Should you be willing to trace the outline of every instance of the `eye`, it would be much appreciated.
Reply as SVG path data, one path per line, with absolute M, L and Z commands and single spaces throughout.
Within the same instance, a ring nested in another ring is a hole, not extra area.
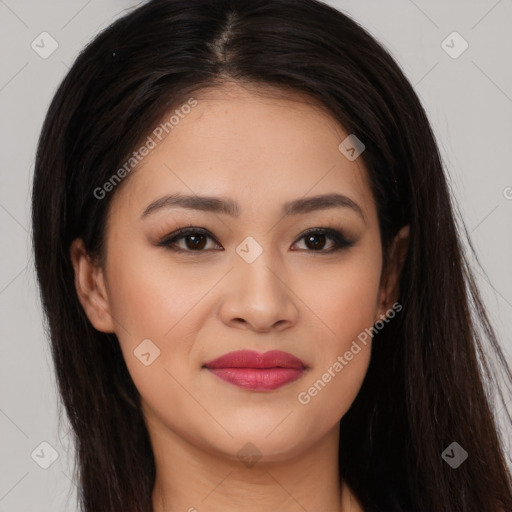
M 347 240 L 343 234 L 336 230 L 328 228 L 312 228 L 303 233 L 299 239 L 300 240 L 304 239 L 306 247 L 312 252 L 331 253 L 341 249 L 353 246 L 355 242 L 350 240 Z M 326 244 L 329 239 L 333 242 L 330 249 L 324 250 Z
M 177 252 L 204 252 L 208 237 L 209 239 L 215 240 L 208 231 L 202 228 L 188 227 L 186 228 L 181 228 L 166 237 L 158 243 L 159 246 L 163 246 Z M 184 247 L 176 247 L 178 241 L 184 241 Z M 221 247 L 218 243 L 217 247 Z

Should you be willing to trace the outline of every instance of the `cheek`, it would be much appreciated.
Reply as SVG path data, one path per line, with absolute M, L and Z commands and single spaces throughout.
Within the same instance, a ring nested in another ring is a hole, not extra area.
M 346 259 L 332 266 L 326 265 L 323 269 L 316 266 L 315 271 L 304 269 L 300 272 L 303 276 L 308 275 L 315 278 L 309 280 L 309 286 L 307 280 L 297 280 L 294 289 L 299 290 L 297 294 L 302 297 L 312 314 L 312 320 L 317 323 L 322 335 L 321 347 L 328 347 L 323 353 L 328 353 L 332 356 L 333 351 L 343 352 L 348 349 L 352 340 L 356 338 L 364 329 L 372 326 L 375 320 L 378 308 L 380 276 L 381 269 L 380 254 L 378 246 L 346 254 Z
M 116 334 L 129 371 L 137 387 L 143 396 L 159 396 L 162 403 L 167 403 L 170 397 L 163 396 L 166 390 L 173 388 L 173 381 L 164 368 L 169 368 L 175 373 L 173 366 L 178 361 L 180 370 L 186 367 L 183 363 L 189 359 L 194 334 L 199 322 L 196 312 L 200 310 L 201 300 L 218 278 L 216 275 L 202 276 L 191 269 L 185 270 L 176 265 L 169 264 L 168 260 L 159 255 L 137 250 L 124 247 L 120 244 L 112 246 L 107 267 L 109 298 L 109 303 L 116 327 Z
M 315 278 L 314 286 L 307 292 L 308 305 L 316 316 L 323 321 L 328 334 L 334 339 L 343 340 L 355 334 L 361 329 L 373 324 L 377 309 L 379 289 L 379 274 L 376 268 L 370 270 L 361 265 L 353 265 L 349 267 L 342 268 L 337 272 L 332 272 Z
M 317 349 L 315 356 L 315 363 L 297 395 L 297 402 L 306 409 L 308 418 L 314 418 L 318 424 L 333 425 L 346 413 L 357 395 L 366 374 L 371 354 L 371 329 L 374 324 L 378 301 L 380 274 L 380 252 L 376 250 L 361 254 L 360 258 L 348 258 L 346 265 L 340 265 L 336 271 L 330 270 L 315 275 L 314 285 L 307 291 L 306 287 L 302 287 L 301 296 L 308 297 L 307 304 L 311 311 L 315 326 L 315 345 Z M 317 428 L 311 423 L 311 429 Z
M 181 266 L 171 262 L 156 251 L 141 251 L 134 250 L 121 259 L 118 253 L 123 252 L 113 250 L 108 268 L 109 300 L 112 314 L 119 325 L 120 335 L 126 334 L 135 339 L 150 337 L 161 338 L 173 330 L 178 323 L 200 302 L 201 298 L 217 278 L 211 271 L 209 275 L 202 275 L 191 267 Z

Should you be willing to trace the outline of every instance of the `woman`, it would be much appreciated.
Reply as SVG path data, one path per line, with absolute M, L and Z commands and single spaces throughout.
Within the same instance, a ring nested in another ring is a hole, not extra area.
M 111 25 L 83 50 L 57 92 L 45 120 L 38 148 L 33 193 L 33 227 L 36 267 L 49 326 L 59 389 L 75 435 L 81 507 L 83 511 L 278 510 L 493 512 L 512 510 L 512 480 L 486 391 L 494 370 L 484 351 L 493 351 L 506 379 L 512 377 L 481 302 L 459 238 L 441 161 L 429 123 L 414 91 L 392 58 L 367 32 L 340 12 L 314 0 L 152 0 Z

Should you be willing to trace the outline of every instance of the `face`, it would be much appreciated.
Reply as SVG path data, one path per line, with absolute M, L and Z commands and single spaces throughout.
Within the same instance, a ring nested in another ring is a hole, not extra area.
M 279 96 L 262 95 L 258 90 L 233 84 L 195 94 L 196 105 L 184 111 L 168 136 L 153 148 L 113 197 L 107 227 L 104 267 L 91 267 L 75 245 L 72 252 L 80 298 L 92 323 L 100 330 L 116 332 L 130 374 L 141 395 L 148 428 L 179 438 L 201 449 L 235 459 L 240 449 L 250 441 L 268 461 L 297 455 L 334 430 L 357 395 L 368 366 L 372 341 L 363 335 L 391 305 L 382 282 L 382 256 L 376 208 L 362 157 L 351 161 L 337 148 L 348 135 L 336 121 L 307 98 L 294 94 Z M 227 353 L 241 350 L 286 352 L 303 361 L 303 369 L 247 370 L 233 369 L 233 361 L 217 372 L 204 365 Z M 176 201 L 178 195 L 193 199 Z

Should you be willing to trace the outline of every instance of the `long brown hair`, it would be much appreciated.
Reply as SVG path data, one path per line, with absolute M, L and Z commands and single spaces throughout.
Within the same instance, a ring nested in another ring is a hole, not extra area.
M 401 314 L 375 335 L 369 369 L 356 400 L 340 422 L 339 471 L 367 511 L 478 512 L 512 511 L 512 482 L 491 405 L 496 374 L 511 382 L 512 376 L 483 306 L 463 246 L 437 145 L 426 115 L 414 91 L 393 59 L 365 30 L 341 12 L 314 0 L 151 0 L 106 28 L 83 50 L 58 89 L 48 111 L 38 145 L 34 177 L 32 222 L 36 269 L 49 330 L 59 391 L 74 434 L 80 503 L 84 512 L 152 511 L 151 495 L 155 477 L 155 463 L 137 392 L 124 361 L 116 336 L 94 330 L 78 301 L 69 251 L 72 240 L 81 237 L 91 255 L 102 255 L 106 213 L 112 198 L 122 184 L 101 200 L 94 194 L 128 158 L 170 108 L 200 89 L 231 79 L 301 91 L 319 100 L 348 132 L 356 134 L 365 144 L 364 158 L 377 206 L 384 251 L 400 227 L 410 224 L 409 248 L 400 279 Z M 467 460 L 455 469 L 440 455 L 455 441 L 469 454 Z

